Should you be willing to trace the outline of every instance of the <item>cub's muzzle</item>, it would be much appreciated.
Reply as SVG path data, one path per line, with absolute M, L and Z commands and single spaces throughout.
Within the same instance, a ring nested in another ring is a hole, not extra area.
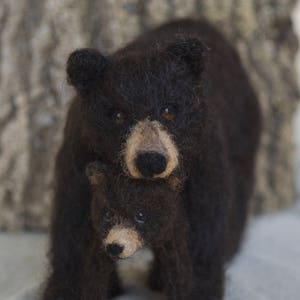
M 147 119 L 137 123 L 133 128 L 127 140 L 124 151 L 124 159 L 126 168 L 131 176 L 135 178 L 164 178 L 169 176 L 178 165 L 178 156 L 179 156 L 177 148 L 169 133 L 163 129 L 161 124 L 157 121 L 151 121 Z
M 107 253 L 113 257 L 118 258 L 127 258 L 131 256 L 138 250 L 143 247 L 143 243 L 137 231 L 132 228 L 125 227 L 120 225 L 115 225 L 109 232 L 104 242 L 104 246 Z

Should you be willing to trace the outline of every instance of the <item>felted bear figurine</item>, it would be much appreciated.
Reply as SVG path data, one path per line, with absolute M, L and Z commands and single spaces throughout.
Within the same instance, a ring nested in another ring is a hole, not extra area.
M 181 178 L 185 178 L 180 195 L 181 213 L 188 223 L 187 239 L 189 256 L 192 262 L 191 292 L 183 299 L 219 300 L 223 298 L 224 264 L 238 249 L 247 214 L 247 205 L 253 188 L 255 160 L 261 128 L 260 111 L 257 98 L 237 53 L 224 37 L 206 21 L 178 20 L 164 25 L 141 36 L 125 47 L 110 55 L 104 57 L 98 50 L 90 49 L 77 50 L 70 55 L 67 64 L 68 80 L 77 93 L 71 104 L 64 133 L 64 140 L 56 160 L 56 183 L 51 234 L 50 260 L 51 268 L 43 296 L 43 300 L 55 300 L 102 299 L 95 290 L 88 296 L 82 289 L 82 276 L 86 258 L 94 241 L 94 230 L 90 216 L 92 197 L 87 178 L 83 175 L 85 167 L 89 162 L 97 160 L 108 166 L 116 176 L 126 176 L 131 180 L 144 182 L 142 186 L 147 190 L 147 186 L 166 180 L 175 173 Z M 168 299 L 182 299 L 182 295 L 172 295 Z M 129 191 L 122 190 L 124 198 Z M 160 193 L 159 189 L 155 189 L 155 193 Z
M 160 180 L 148 182 L 141 180 L 129 179 L 123 175 L 114 176 L 110 173 L 109 169 L 99 162 L 92 162 L 87 167 L 87 175 L 92 186 L 93 195 L 91 209 L 91 216 L 94 233 L 94 237 L 87 255 L 85 259 L 83 276 L 81 282 L 83 299 L 105 299 L 119 294 L 122 290 L 119 282 L 115 263 L 118 258 L 127 258 L 131 256 L 142 247 L 147 247 L 151 249 L 155 258 L 152 271 L 149 280 L 150 287 L 165 292 L 169 299 L 185 299 L 191 290 L 192 276 L 192 266 L 187 245 L 187 220 L 184 214 L 183 204 L 179 197 L 181 182 L 178 177 L 171 175 L 168 180 Z

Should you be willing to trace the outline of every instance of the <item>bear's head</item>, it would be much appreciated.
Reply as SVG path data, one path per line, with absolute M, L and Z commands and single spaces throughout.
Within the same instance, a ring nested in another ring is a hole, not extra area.
M 96 155 L 98 159 L 106 163 L 116 165 L 123 168 L 129 177 L 138 178 L 166 178 L 177 169 L 184 170 L 187 163 L 200 154 L 197 145 L 201 143 L 201 139 L 206 121 L 206 103 L 203 91 L 205 86 L 203 77 L 203 73 L 206 57 L 206 49 L 198 39 L 180 39 L 164 46 L 158 45 L 146 51 L 137 52 L 124 50 L 106 57 L 96 50 L 90 49 L 77 50 L 70 55 L 67 64 L 67 70 L 68 80 L 77 92 L 82 117 L 80 134 L 87 145 Z
M 142 180 L 130 179 L 124 175 L 118 176 L 113 175 L 107 167 L 99 162 L 91 162 L 86 168 L 86 174 L 92 187 L 93 197 L 91 207 L 91 218 L 93 227 L 96 233 L 96 238 L 100 238 L 103 242 L 103 246 L 107 253 L 115 258 L 126 258 L 132 256 L 136 251 L 145 246 L 154 247 L 160 245 L 170 236 L 171 228 L 176 220 L 178 208 L 179 194 L 181 183 L 178 178 L 172 175 L 166 181 L 161 179 L 145 183 Z

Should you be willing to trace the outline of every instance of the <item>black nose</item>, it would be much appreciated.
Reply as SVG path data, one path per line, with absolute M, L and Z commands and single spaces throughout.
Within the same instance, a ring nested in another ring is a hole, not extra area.
M 136 164 L 137 168 L 141 174 L 145 177 L 152 177 L 155 175 L 161 174 L 165 169 L 167 164 L 166 158 L 162 155 L 158 153 L 152 152 L 146 152 L 138 155 L 136 159 Z
M 108 244 L 106 247 L 106 249 L 107 253 L 108 253 L 113 256 L 117 256 L 121 254 L 123 251 L 124 247 L 122 245 L 116 244 Z

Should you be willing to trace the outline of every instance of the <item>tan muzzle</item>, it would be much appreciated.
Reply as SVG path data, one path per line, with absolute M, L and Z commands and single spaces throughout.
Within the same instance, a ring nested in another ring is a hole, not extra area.
M 145 120 L 138 122 L 132 129 L 127 139 L 124 150 L 124 160 L 127 171 L 133 178 L 142 178 L 147 177 L 137 163 L 139 156 L 145 154 L 150 155 L 154 154 L 159 157 L 163 158 L 165 160 L 163 169 L 159 168 L 159 172 L 152 172 L 152 178 L 163 178 L 168 177 L 177 166 L 179 162 L 179 155 L 178 150 L 171 136 L 158 121 L 151 121 L 145 118 Z M 153 166 L 148 162 L 147 167 L 153 170 Z
M 109 232 L 105 240 L 104 241 L 104 245 L 106 250 L 111 256 L 119 258 L 127 258 L 132 256 L 135 252 L 143 247 L 143 243 L 138 233 L 134 228 L 126 227 L 119 225 L 115 225 Z

